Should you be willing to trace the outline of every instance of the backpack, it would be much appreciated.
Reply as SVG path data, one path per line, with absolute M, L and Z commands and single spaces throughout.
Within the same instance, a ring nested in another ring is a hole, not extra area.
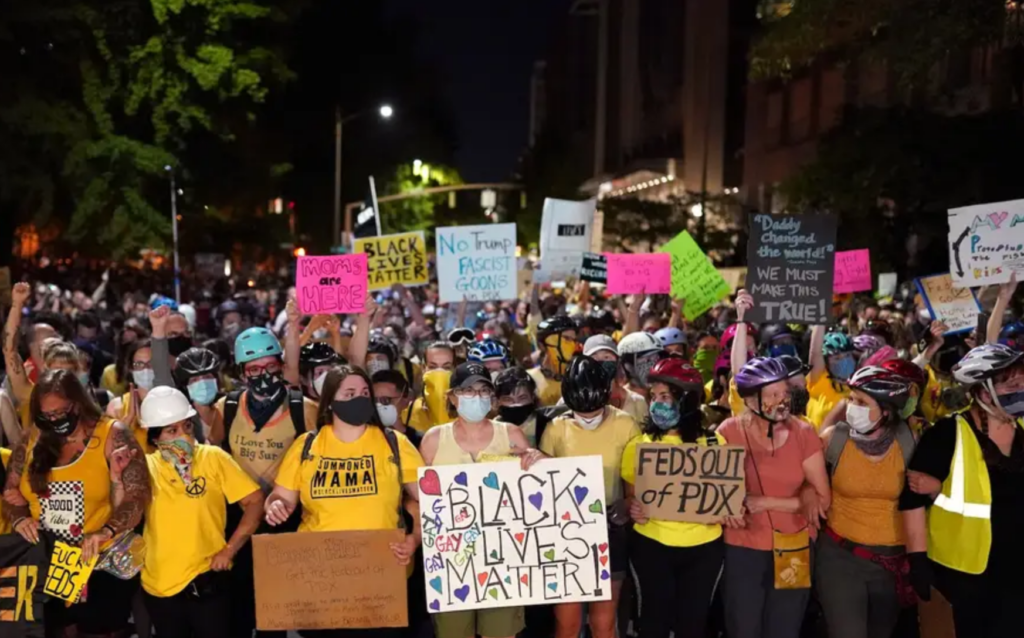
M 404 485 L 402 481 L 402 467 L 398 440 L 396 432 L 390 427 L 386 427 L 382 430 L 391 453 L 391 460 L 396 466 L 400 491 L 400 495 L 404 495 Z M 313 460 L 311 449 L 318 432 L 306 432 L 299 464 Z M 407 531 L 405 516 L 405 512 L 402 505 L 404 498 L 400 498 L 398 509 L 398 525 L 400 530 Z
M 304 403 L 301 391 L 292 389 L 287 389 L 287 397 L 288 407 L 296 438 L 302 433 L 307 431 L 305 421 Z M 230 453 L 230 430 L 238 411 L 242 390 L 238 390 L 228 393 L 225 398 L 224 417 L 225 438 L 223 444 L 224 450 Z
M 825 459 L 830 479 L 834 474 L 846 443 L 850 436 L 851 428 L 847 423 L 838 423 L 834 428 L 833 433 L 826 450 Z M 914 452 L 916 445 L 912 431 L 907 424 L 901 422 L 896 431 L 895 440 L 899 443 L 903 458 L 905 469 L 909 469 L 909 464 Z

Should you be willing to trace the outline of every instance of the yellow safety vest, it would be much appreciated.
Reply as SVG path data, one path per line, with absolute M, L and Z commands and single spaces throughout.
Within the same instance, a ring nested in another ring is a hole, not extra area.
M 934 561 L 953 570 L 976 575 L 986 571 L 992 541 L 991 522 L 991 508 L 992 498 L 989 474 L 977 436 L 963 416 L 958 415 L 956 443 L 950 472 L 929 513 L 928 556 Z M 1018 427 L 1024 427 L 1024 422 L 1018 420 Z

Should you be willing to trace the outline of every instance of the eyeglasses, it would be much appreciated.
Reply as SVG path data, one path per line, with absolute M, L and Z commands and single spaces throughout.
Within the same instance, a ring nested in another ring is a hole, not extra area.
M 73 411 L 73 405 L 68 405 L 68 406 L 59 410 L 47 412 L 40 412 L 39 417 L 47 421 L 55 421 L 63 419 Z
M 131 365 L 131 369 L 135 371 L 140 371 L 152 368 L 151 361 L 133 361 Z
M 244 371 L 244 376 L 248 378 L 255 378 L 263 375 L 264 374 L 274 375 L 280 373 L 283 369 L 281 365 L 277 363 L 270 363 L 260 367 L 247 367 Z
M 494 398 L 494 392 L 490 389 L 482 389 L 478 390 L 472 389 L 459 389 L 454 391 L 455 396 L 460 397 L 472 398 L 476 397 L 485 398 Z

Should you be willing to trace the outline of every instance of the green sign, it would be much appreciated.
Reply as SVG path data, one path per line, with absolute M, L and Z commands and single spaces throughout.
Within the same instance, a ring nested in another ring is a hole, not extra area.
M 692 320 L 702 315 L 722 299 L 731 293 L 731 288 L 688 232 L 684 230 L 669 242 L 660 248 L 658 252 L 668 253 L 672 256 L 671 276 L 672 286 L 671 291 L 672 297 L 685 300 L 684 314 L 687 320 Z

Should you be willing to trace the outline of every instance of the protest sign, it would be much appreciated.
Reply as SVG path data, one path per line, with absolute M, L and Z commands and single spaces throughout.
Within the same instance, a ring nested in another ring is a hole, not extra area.
M 419 487 L 427 602 L 430 613 L 527 605 L 610 600 L 612 586 L 608 547 L 605 495 L 601 457 L 589 456 L 560 459 L 545 459 L 524 472 L 517 461 L 429 467 L 419 469 Z
M 744 469 L 745 449 L 741 446 L 719 446 L 642 444 L 637 446 L 636 473 L 636 494 L 642 503 L 647 517 L 663 520 L 702 523 L 716 522 L 723 516 L 740 516 L 745 496 Z
M 881 298 L 894 296 L 898 285 L 898 273 L 878 273 L 878 278 L 877 295 Z
M 873 289 L 870 266 L 870 252 L 868 248 L 848 251 L 839 251 L 835 253 L 835 270 L 833 288 L 833 293 L 840 294 L 868 291 Z
M 641 254 L 604 253 L 607 260 L 607 294 L 668 294 L 671 288 L 671 256 L 665 253 Z
M 398 564 L 389 544 L 404 541 L 404 532 L 396 530 L 329 532 L 311 532 L 259 535 L 253 536 L 253 554 L 257 628 L 263 630 L 317 629 L 407 627 L 406 569 Z
M 44 603 L 50 598 L 43 593 L 48 556 L 47 544 L 43 542 L 32 544 L 16 534 L 0 535 L 0 636 L 24 638 L 44 638 Z
M 407 287 L 421 286 L 429 283 L 426 245 L 423 231 L 411 232 L 355 239 L 353 252 L 357 254 L 365 253 L 367 257 L 368 285 L 370 290 L 380 290 L 387 289 L 396 284 L 401 284 Z
M 516 299 L 518 279 L 516 269 L 516 225 L 511 223 L 438 228 L 436 232 L 437 270 L 440 298 L 441 302 L 456 303 L 466 299 L 470 301 L 495 301 Z
M 730 289 L 728 284 L 685 229 L 661 248 L 658 252 L 671 254 L 671 293 L 674 298 L 685 299 L 684 313 L 688 320 L 693 320 L 705 313 L 719 301 L 730 294 Z
M 311 256 L 298 258 L 296 270 L 296 288 L 299 308 L 302 313 L 310 315 L 321 314 L 357 314 L 363 312 L 367 293 L 367 256 L 364 254 L 353 255 Z
M 831 322 L 836 225 L 836 218 L 830 214 L 777 216 L 755 213 L 749 217 L 748 268 L 746 285 L 756 304 L 746 313 L 746 320 L 751 323 L 780 322 L 804 324 L 825 324 Z
M 954 284 L 960 287 L 968 287 L 1009 282 L 1011 272 L 1016 272 L 1019 279 L 1024 278 L 1024 200 L 1011 201 L 949 209 L 947 218 L 949 227 L 950 271 Z
M 933 319 L 944 322 L 949 329 L 946 335 L 970 331 L 977 327 L 980 308 L 977 300 L 972 290 L 968 288 L 956 288 L 949 273 L 916 279 L 915 283 Z
M 598 253 L 584 252 L 582 260 L 582 264 L 579 275 L 582 280 L 594 283 L 607 284 L 607 260 L 604 255 Z
M 73 603 L 78 600 L 96 564 L 98 556 L 94 556 L 89 562 L 82 563 L 82 549 L 67 544 L 61 541 L 56 541 L 50 559 L 44 591 L 48 595 Z
M 745 285 L 747 271 L 747 267 L 730 267 L 728 268 L 719 268 L 718 272 L 730 287 L 730 292 L 734 293 Z
M 541 268 L 550 280 L 558 280 L 579 274 L 582 253 L 591 250 L 593 220 L 596 208 L 596 199 L 576 201 L 546 198 L 543 206 L 539 245 Z

